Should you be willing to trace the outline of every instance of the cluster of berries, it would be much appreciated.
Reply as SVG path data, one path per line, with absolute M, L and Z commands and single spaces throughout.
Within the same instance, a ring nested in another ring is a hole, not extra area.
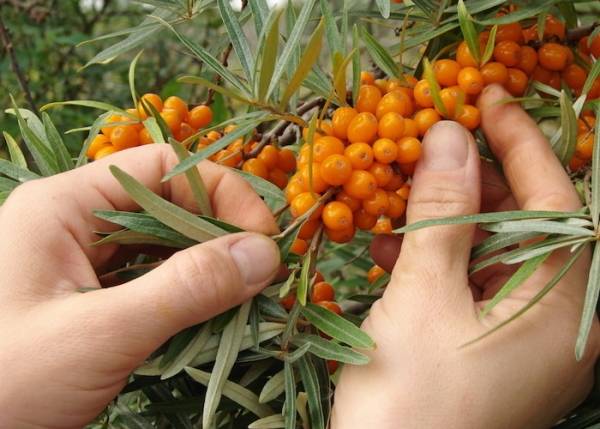
M 163 101 L 157 94 L 149 93 L 142 96 L 137 109 L 133 108 L 127 109 L 128 116 L 113 114 L 108 117 L 100 132 L 93 140 L 88 148 L 87 155 L 90 159 L 97 160 L 118 151 L 146 144 L 154 143 L 152 138 L 142 122 L 149 117 L 146 105 L 150 104 L 160 115 L 175 139 L 181 142 L 190 137 L 212 122 L 212 110 L 208 106 L 200 105 L 189 110 L 186 102 L 179 97 L 172 96 Z

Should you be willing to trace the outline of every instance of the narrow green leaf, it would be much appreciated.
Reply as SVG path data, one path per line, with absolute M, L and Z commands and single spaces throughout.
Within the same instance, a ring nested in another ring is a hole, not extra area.
M 13 137 L 7 132 L 3 130 L 3 135 L 5 139 L 9 152 L 11 161 L 20 168 L 24 169 L 28 168 L 26 160 L 21 149 L 19 145 Z
M 212 334 L 212 329 L 211 322 L 207 321 L 198 331 L 194 337 L 177 357 L 176 357 L 164 368 L 161 377 L 161 381 L 172 377 L 180 373 L 187 366 L 191 363 L 194 358 L 206 345 Z
M 556 250 L 566 247 L 571 247 L 579 245 L 583 243 L 592 241 L 592 237 L 569 237 L 565 239 L 548 239 L 534 246 L 515 250 L 514 253 L 509 256 L 507 255 L 502 259 L 502 263 L 507 264 L 516 264 L 541 255 L 546 252 L 550 252 Z
M 336 339 L 353 347 L 362 348 L 371 348 L 375 347 L 374 341 L 363 331 L 352 323 L 338 315 L 324 308 L 309 302 L 302 310 L 302 315 L 312 324 L 318 329 Z
M 123 109 L 105 102 L 90 100 L 71 100 L 69 101 L 62 101 L 49 103 L 43 106 L 40 110 L 43 111 L 56 107 L 61 107 L 67 105 L 72 105 L 77 106 L 88 107 L 103 110 L 109 112 L 114 112 L 119 114 L 123 116 L 127 116 L 133 120 L 137 120 L 137 118 L 133 115 Z
M 161 222 L 177 231 L 185 236 L 195 240 L 199 242 L 203 242 L 226 234 L 227 232 L 204 220 L 176 205 L 163 199 L 145 187 L 134 178 L 114 165 L 109 168 L 113 174 L 136 203 Z
M 388 19 L 390 16 L 390 5 L 391 1 L 387 0 L 376 0 L 376 3 L 381 14 L 381 15 L 384 19 Z
M 280 188 L 268 181 L 259 177 L 243 171 L 238 169 L 230 169 L 234 172 L 242 177 L 250 184 L 257 194 L 261 196 L 266 198 L 271 199 L 276 202 L 282 204 L 286 203 L 285 195 Z
M 245 72 L 247 80 L 252 84 L 253 78 L 254 60 L 248 42 L 247 38 L 242 29 L 240 23 L 233 10 L 229 0 L 217 0 L 218 8 L 230 40 L 242 67 Z
M 151 421 L 140 415 L 133 413 L 130 409 L 123 405 L 117 405 L 117 411 L 118 419 L 129 429 L 153 429 L 154 427 Z
M 321 395 L 317 373 L 309 356 L 305 356 L 298 360 L 298 367 L 304 388 L 307 395 L 310 418 L 311 429 L 325 429 L 325 424 L 321 400 Z
M 296 429 L 296 405 L 295 401 L 296 395 L 296 383 L 292 364 L 286 361 L 284 362 L 285 390 L 285 403 L 282 410 L 285 421 L 285 429 Z
M 561 91 L 560 100 L 560 106 L 561 114 L 560 118 L 561 128 L 560 140 L 553 148 L 557 156 L 563 165 L 568 165 L 575 152 L 577 133 L 577 117 L 571 101 L 563 90 Z
M 258 100 L 264 102 L 266 98 L 271 81 L 275 68 L 279 47 L 279 26 L 282 10 L 273 10 L 267 23 L 268 27 L 265 27 L 264 42 L 259 44 L 262 50 L 261 55 L 261 63 L 260 72 L 257 89 Z
M 433 68 L 428 58 L 424 57 L 423 60 L 423 74 L 429 86 L 430 91 L 434 105 L 440 111 L 444 117 L 448 116 L 445 106 L 442 101 L 440 94 L 441 90 L 434 73 Z
M 590 209 L 593 223 L 595 228 L 598 229 L 600 214 L 600 120 L 596 120 L 595 126 L 593 151 L 592 160 L 591 194 L 591 205 Z M 600 104 L 597 104 L 595 112 L 596 114 L 596 118 L 600 118 Z M 600 61 L 596 61 L 596 64 L 600 64 Z
M 3 177 L 0 177 L 0 192 L 10 192 L 16 188 L 20 183 L 17 181 Z
M 492 235 L 484 240 L 472 249 L 470 258 L 475 259 L 480 257 L 505 248 L 512 245 L 537 237 L 540 234 L 536 232 L 509 232 L 505 233 L 499 233 Z
M 275 399 L 281 395 L 284 391 L 284 370 L 281 370 L 272 376 L 264 385 L 259 396 L 259 402 L 263 404 L 271 401 Z
M 327 0 L 320 0 L 320 7 L 322 15 L 324 20 L 326 32 L 326 36 L 329 49 L 331 55 L 333 55 L 337 52 L 342 54 L 344 51 L 340 34 L 332 9 L 331 2 Z
M 309 352 L 311 346 L 309 343 L 305 343 L 307 344 L 302 345 L 292 352 L 285 355 L 285 362 L 292 364 L 295 362 L 307 353 Z
M 249 4 L 252 14 L 255 26 L 256 34 L 257 36 L 261 34 L 262 29 L 265 28 L 265 24 L 268 18 L 269 11 L 269 7 L 266 0 L 249 0 Z
M 45 129 L 45 133 L 51 148 L 54 153 L 58 167 L 63 172 L 73 169 L 74 165 L 68 150 L 63 141 L 63 140 L 55 126 L 46 112 L 42 112 L 42 119 Z
M 225 97 L 240 101 L 246 104 L 251 104 L 250 100 L 239 92 L 239 90 L 228 88 L 218 85 L 211 81 L 202 77 L 198 76 L 183 76 L 179 78 L 178 77 L 177 82 L 189 84 L 200 85 L 213 90 L 225 96 Z
M 352 44 L 354 51 L 352 62 L 353 79 L 352 84 L 352 89 L 353 105 L 356 105 L 356 103 L 361 82 L 361 59 L 359 45 L 359 32 L 358 27 L 355 23 L 352 30 Z
M 592 66 L 588 74 L 582 90 L 582 94 L 588 94 L 592 87 L 594 83 L 600 74 L 600 61 L 596 60 Z M 591 38 L 588 40 L 592 40 Z
M 264 373 L 270 369 L 274 362 L 274 361 L 267 359 L 264 360 L 255 362 L 256 363 L 251 364 L 249 368 L 244 374 L 240 380 L 239 383 L 241 386 L 246 387 L 252 383 L 260 378 Z
M 21 167 L 16 164 L 0 158 L 0 174 L 16 180 L 23 183 L 29 180 L 33 180 L 39 178 L 40 176 L 26 169 Z
M 498 28 L 495 24 L 490 31 L 490 34 L 483 53 L 481 60 L 481 64 L 484 65 L 491 59 L 495 45 L 495 41 Z
M 298 334 L 290 339 L 291 343 L 297 346 L 304 346 L 306 343 L 310 345 L 309 352 L 323 359 L 329 360 L 333 360 L 349 364 L 358 365 L 363 365 L 369 363 L 369 358 L 365 355 L 355 351 L 350 348 L 343 346 L 332 341 L 329 341 L 319 336 L 315 335 Z
M 360 26 L 360 35 L 363 42 L 375 64 L 389 76 L 399 78 L 401 75 L 399 67 L 389 54 L 387 49 L 382 46 L 367 30 L 364 26 Z
M 312 252 L 309 251 L 304 257 L 302 263 L 302 267 L 298 286 L 296 294 L 298 302 L 303 306 L 305 306 L 307 302 L 308 291 L 310 282 L 310 274 L 312 263 Z
M 140 50 L 133 59 L 130 64 L 128 74 L 128 79 L 130 92 L 132 99 L 133 106 L 137 109 L 138 107 L 138 100 L 139 98 L 136 90 L 135 81 L 135 73 L 136 67 L 140 57 L 143 53 L 143 50 Z
M 136 244 L 153 245 L 174 248 L 184 248 L 190 246 L 183 246 L 179 243 L 170 241 L 151 235 L 129 230 L 121 230 L 107 235 L 103 238 L 91 244 L 95 246 L 110 244 L 131 245 Z
M 285 422 L 281 414 L 275 414 L 270 416 L 257 420 L 251 423 L 248 427 L 248 429 L 276 429 L 285 427 Z
M 591 267 L 589 274 L 585 298 L 578 335 L 576 343 L 575 354 L 578 362 L 583 358 L 587 345 L 589 333 L 593 322 L 596 316 L 597 304 L 600 291 L 600 247 L 597 243 L 594 248 Z
M 481 55 L 479 41 L 477 31 L 475 27 L 474 22 L 465 5 L 463 0 L 459 0 L 457 6 L 459 24 L 464 38 L 475 61 L 479 64 L 481 63 Z
M 570 225 L 564 222 L 543 220 L 517 220 L 513 221 L 509 221 L 493 223 L 488 223 L 480 227 L 487 231 L 500 233 L 509 232 L 532 232 L 556 234 L 563 234 L 581 236 L 594 236 L 594 232 L 591 230 L 580 226 Z

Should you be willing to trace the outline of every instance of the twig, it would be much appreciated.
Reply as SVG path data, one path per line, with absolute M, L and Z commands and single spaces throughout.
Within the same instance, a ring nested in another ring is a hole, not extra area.
M 5 49 L 10 59 L 11 65 L 27 101 L 32 111 L 39 116 L 39 112 L 33 100 L 26 78 L 23 74 L 15 54 L 10 36 L 4 24 L 2 17 L 0 16 L 0 36 Z
M 567 42 L 577 42 L 584 37 L 590 35 L 594 30 L 594 29 L 600 25 L 600 23 L 596 22 L 591 25 L 573 28 L 567 30 L 566 37 Z

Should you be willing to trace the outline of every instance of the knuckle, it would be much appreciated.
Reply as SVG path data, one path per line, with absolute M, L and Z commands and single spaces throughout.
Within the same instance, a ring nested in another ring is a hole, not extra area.
M 411 197 L 409 205 L 409 209 L 413 214 L 417 215 L 419 219 L 445 217 L 449 215 L 469 214 L 473 209 L 473 204 L 472 197 L 466 194 L 463 190 L 448 186 L 429 186 L 421 192 L 415 192 Z
M 541 210 L 562 210 L 577 209 L 573 207 L 574 197 L 572 193 L 553 190 L 548 190 L 539 193 L 537 196 L 530 198 L 524 206 L 525 211 L 534 209 Z

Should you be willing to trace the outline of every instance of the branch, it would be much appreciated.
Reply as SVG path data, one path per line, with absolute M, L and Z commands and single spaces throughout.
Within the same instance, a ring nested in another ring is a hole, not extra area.
M 0 17 L 0 37 L 11 63 L 12 69 L 16 76 L 20 86 L 31 109 L 38 116 L 39 112 L 34 102 L 28 85 L 27 80 L 22 71 L 15 54 L 10 36 L 5 26 L 1 16 Z
M 573 28 L 567 30 L 566 39 L 569 42 L 577 42 L 584 37 L 590 35 L 594 30 L 594 29 L 600 25 L 600 23 L 596 22 L 591 25 Z

